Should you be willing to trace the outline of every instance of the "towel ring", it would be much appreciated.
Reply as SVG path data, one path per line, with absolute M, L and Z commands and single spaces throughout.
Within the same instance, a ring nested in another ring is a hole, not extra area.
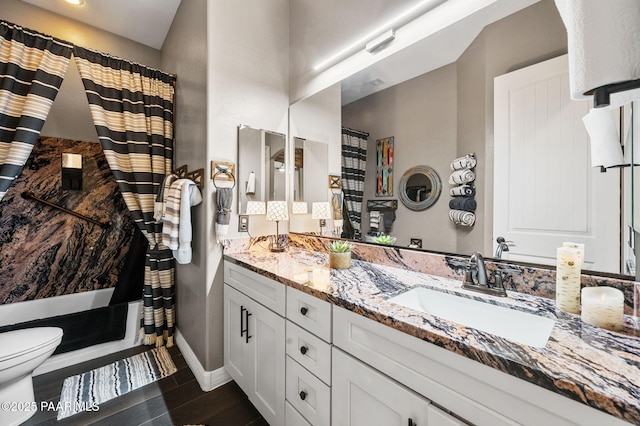
M 226 170 L 219 170 L 214 174 L 212 178 L 213 184 L 215 188 L 220 188 L 220 187 L 216 185 L 216 177 L 221 174 L 227 176 L 231 178 L 233 182 L 233 185 L 231 186 L 232 190 L 236 185 L 236 181 L 234 175 L 230 172 Z

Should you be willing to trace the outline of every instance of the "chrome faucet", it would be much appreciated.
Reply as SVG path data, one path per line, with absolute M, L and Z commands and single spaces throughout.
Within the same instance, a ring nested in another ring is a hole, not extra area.
M 488 279 L 482 255 L 475 251 L 470 257 L 466 267 L 465 276 L 462 288 L 491 295 L 505 297 L 507 296 L 503 283 L 502 276 L 499 272 L 496 274 L 494 282 L 492 282 Z
M 506 241 L 503 236 L 502 238 L 501 236 L 496 239 L 496 241 L 498 245 L 496 249 L 495 258 L 500 259 L 502 255 L 503 252 L 507 252 L 509 251 L 509 247 Z

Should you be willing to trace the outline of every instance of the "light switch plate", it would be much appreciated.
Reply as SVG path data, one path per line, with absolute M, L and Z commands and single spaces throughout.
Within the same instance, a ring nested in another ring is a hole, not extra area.
M 239 215 L 238 230 L 238 232 L 248 232 L 249 219 L 249 215 Z

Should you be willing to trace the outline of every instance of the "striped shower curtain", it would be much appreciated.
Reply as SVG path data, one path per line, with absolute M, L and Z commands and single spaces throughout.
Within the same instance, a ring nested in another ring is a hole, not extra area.
M 20 173 L 30 154 L 43 126 L 67 70 L 72 50 L 72 46 L 64 42 L 0 20 L 0 202 L 14 180 Z
M 173 145 L 173 108 L 175 88 L 175 77 L 128 61 L 76 46 L 74 50 L 75 59 L 87 94 L 94 123 L 106 158 L 133 219 L 149 241 L 149 249 L 146 255 L 141 331 L 144 335 L 144 343 L 172 346 L 175 327 L 174 308 L 174 259 L 171 251 L 162 242 L 162 225 L 154 219 L 154 200 L 166 175 L 172 173 Z
M 345 236 L 349 238 L 361 239 L 361 218 L 365 176 L 367 143 L 368 133 L 362 132 L 342 127 L 342 178 L 344 197 L 346 212 L 349 222 L 354 234 Z

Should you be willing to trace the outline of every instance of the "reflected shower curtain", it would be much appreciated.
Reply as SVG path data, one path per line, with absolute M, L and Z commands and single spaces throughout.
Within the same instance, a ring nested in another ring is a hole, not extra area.
M 361 218 L 365 176 L 367 144 L 368 133 L 358 131 L 342 127 L 342 178 L 345 208 L 350 227 L 353 229 L 353 235 L 342 235 L 349 238 L 361 239 L 362 232 L 361 227 Z M 345 231 L 349 227 L 345 226 Z
M 174 269 L 175 263 L 171 250 L 162 244 L 162 224 L 154 219 L 154 201 L 166 175 L 172 173 L 173 143 L 173 107 L 175 88 L 175 78 L 163 72 L 76 46 L 74 50 L 75 59 L 87 94 L 94 123 L 106 158 L 133 219 L 149 241 L 149 248 L 146 255 L 141 331 L 144 335 L 144 343 L 172 346 L 175 327 L 174 308 Z
M 72 50 L 72 46 L 64 42 L 0 20 L 0 202 L 24 166 L 39 135 L 66 73 Z

